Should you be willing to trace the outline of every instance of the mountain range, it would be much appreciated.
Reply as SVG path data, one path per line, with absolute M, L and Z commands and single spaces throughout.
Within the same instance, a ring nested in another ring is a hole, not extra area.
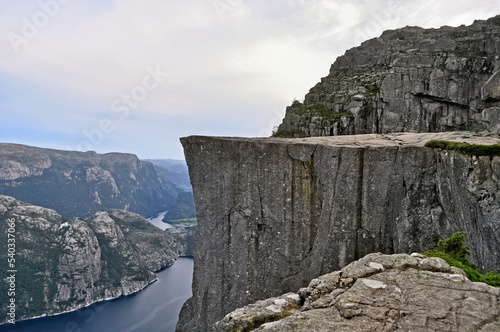
M 17 144 L 0 143 L 0 194 L 11 196 L 28 203 L 53 209 L 66 218 L 79 217 L 88 217 L 99 211 L 106 211 L 110 209 L 122 209 L 148 217 L 171 208 L 179 193 L 190 190 L 189 179 L 186 168 L 182 166 L 183 161 L 165 161 L 162 167 L 139 159 L 134 154 L 116 153 L 98 154 L 92 151 L 84 152 L 53 150 Z

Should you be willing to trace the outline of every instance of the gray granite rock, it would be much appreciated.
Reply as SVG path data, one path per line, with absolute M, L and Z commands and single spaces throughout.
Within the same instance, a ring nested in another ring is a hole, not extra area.
M 40 316 L 57 314 L 87 306 L 98 301 L 107 300 L 139 291 L 157 278 L 154 272 L 171 265 L 178 256 L 178 244 L 170 234 L 159 229 L 137 214 L 120 210 L 100 212 L 85 220 L 76 218 L 67 221 L 53 210 L 27 204 L 8 196 L 0 195 L 0 233 L 7 239 L 8 225 L 7 220 L 15 220 L 15 229 L 9 233 L 15 235 L 16 252 L 15 256 L 16 282 L 16 321 Z M 0 303 L 8 303 L 7 291 L 0 293 Z M 7 241 L 0 241 L 0 249 L 7 253 Z M 6 306 L 1 306 L 0 312 L 6 318 Z
M 329 73 L 306 94 L 303 103 L 295 102 L 287 108 L 285 117 L 277 132 L 278 136 L 289 137 L 331 136 L 335 135 L 402 132 L 433 132 L 459 130 L 483 131 L 491 128 L 480 119 L 482 110 L 492 107 L 498 107 L 500 102 L 500 24 L 500 15 L 485 21 L 476 21 L 471 26 L 445 27 L 438 29 L 424 29 L 416 27 L 408 27 L 384 32 L 381 36 L 367 41 L 338 57 L 331 67 Z
M 446 262 L 439 258 L 427 258 L 420 255 L 385 255 L 374 252 L 350 264 L 341 270 L 320 277 L 311 281 L 307 288 L 302 289 L 297 293 L 289 293 L 279 297 L 257 302 L 231 312 L 214 325 L 213 331 L 221 332 L 254 331 L 273 331 L 277 332 L 300 331 L 344 331 L 348 332 L 385 331 L 454 331 L 458 332 L 499 331 L 500 317 L 500 289 L 481 283 L 472 283 L 465 276 L 462 270 L 453 270 Z
M 449 237 L 457 231 L 466 231 L 466 243 L 472 247 L 472 260 L 480 269 L 495 270 L 500 266 L 500 241 L 497 235 L 500 231 L 500 157 L 468 156 L 452 151 L 427 148 L 423 144 L 432 139 L 470 142 L 474 144 L 499 144 L 500 139 L 470 132 L 447 132 L 443 133 L 409 133 L 378 135 L 372 134 L 288 139 L 284 138 L 234 138 L 190 137 L 182 139 L 192 181 L 198 216 L 198 223 L 192 298 L 184 307 L 178 325 L 178 331 L 204 331 L 235 309 L 260 300 L 296 291 L 321 275 L 337 270 L 370 253 L 381 252 L 386 254 L 420 252 L 430 248 L 440 239 Z M 430 258 L 417 264 L 419 257 L 402 259 L 398 264 L 407 268 L 416 268 L 423 263 L 429 270 L 451 274 L 449 268 Z M 346 269 L 341 281 L 347 285 L 359 276 L 353 265 Z M 369 267 L 373 273 L 381 272 L 382 261 Z
M 171 234 L 177 243 L 178 247 L 178 253 L 180 257 L 194 257 L 195 246 L 196 226 L 191 226 L 187 227 L 182 225 L 174 225 L 174 227 L 166 229 L 165 231 Z
M 500 135 L 500 107 L 492 107 L 486 109 L 481 112 L 481 120 L 488 131 L 495 134 Z

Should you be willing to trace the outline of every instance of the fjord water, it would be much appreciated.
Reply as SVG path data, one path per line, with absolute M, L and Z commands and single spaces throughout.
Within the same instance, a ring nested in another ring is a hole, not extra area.
M 166 332 L 175 331 L 175 327 L 182 304 L 191 296 L 191 287 L 193 267 L 193 260 L 188 258 L 179 258 L 173 265 L 158 273 L 159 279 L 138 293 L 113 300 L 95 304 L 87 308 L 60 315 L 19 322 L 14 325 L 0 325 L 0 331 L 17 332 L 140 332 L 144 331 L 153 332 Z
M 168 229 L 166 228 L 171 228 L 173 227 L 171 224 L 163 222 L 162 220 L 168 211 L 162 211 L 164 212 L 160 212 L 157 216 L 149 218 L 147 218 L 148 221 L 155 226 L 163 230 Z

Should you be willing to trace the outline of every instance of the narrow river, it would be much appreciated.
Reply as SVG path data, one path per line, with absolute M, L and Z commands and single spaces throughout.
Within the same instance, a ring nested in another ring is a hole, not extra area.
M 163 222 L 162 220 L 168 211 L 163 211 L 165 212 L 161 212 L 155 217 L 147 218 L 147 219 L 150 223 L 163 230 L 164 230 L 168 228 L 172 228 L 173 227 L 171 224 Z

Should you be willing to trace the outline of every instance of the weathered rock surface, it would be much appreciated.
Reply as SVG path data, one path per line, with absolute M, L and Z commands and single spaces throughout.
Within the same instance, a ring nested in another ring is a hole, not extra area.
M 77 309 L 98 301 L 111 299 L 139 291 L 157 278 L 154 272 L 171 265 L 178 256 L 177 244 L 172 235 L 159 229 L 137 214 L 120 210 L 112 210 L 108 212 L 99 212 L 86 220 L 75 218 L 67 221 L 53 210 L 27 204 L 11 197 L 0 195 L 0 233 L 7 240 L 7 219 L 14 219 L 16 225 L 14 234 L 16 249 L 15 259 L 16 275 L 16 321 L 44 315 L 50 315 Z M 3 282 L 1 286 L 0 300 L 2 317 L 6 317 L 6 304 L 9 300 L 6 288 L 7 283 Z M 7 241 L 0 241 L 0 249 L 7 253 Z M 9 270 L 6 258 L 2 263 L 3 272 Z
M 306 96 L 303 103 L 295 102 L 287 108 L 286 115 L 278 130 L 278 135 L 288 137 L 331 136 L 335 135 L 402 132 L 433 132 L 463 130 L 499 132 L 500 78 L 500 15 L 485 21 L 477 21 L 470 26 L 451 27 L 445 26 L 439 29 L 425 29 L 417 27 L 406 27 L 401 29 L 386 31 L 379 37 L 367 41 L 341 55 L 331 67 L 328 75 L 312 88 Z M 485 118 L 482 113 L 486 110 L 492 116 Z
M 308 287 L 300 289 L 297 293 L 289 293 L 279 297 L 261 301 L 233 311 L 215 324 L 213 331 L 223 332 L 250 331 L 344 331 L 349 332 L 364 331 L 442 331 L 473 332 L 500 331 L 500 289 L 481 283 L 473 283 L 469 281 L 462 270 L 450 266 L 440 258 L 428 258 L 419 254 L 405 255 L 407 254 L 385 255 L 374 252 L 350 264 L 339 271 L 333 272 L 312 280 Z
M 75 217 L 88 217 L 99 211 L 103 211 L 111 209 L 122 209 L 148 216 L 153 215 L 158 212 L 170 208 L 180 190 L 172 183 L 157 174 L 152 163 L 140 161 L 135 155 L 119 153 L 98 154 L 94 152 L 87 152 L 63 151 L 39 148 L 16 144 L 0 143 L 0 194 L 11 196 L 23 201 L 55 210 L 66 218 Z
M 174 227 L 166 229 L 165 231 L 171 234 L 177 243 L 178 253 L 180 257 L 194 257 L 195 247 L 196 230 L 197 226 L 191 226 L 175 225 L 174 223 Z
M 458 231 L 465 231 L 472 250 L 472 261 L 482 269 L 495 270 L 500 266 L 500 167 L 500 157 L 479 157 L 462 155 L 456 152 L 423 147 L 428 140 L 440 139 L 481 144 L 499 144 L 500 139 L 469 132 L 448 132 L 444 133 L 408 133 L 381 135 L 377 134 L 294 139 L 276 138 L 234 138 L 190 137 L 182 139 L 194 192 L 198 219 L 193 288 L 193 298 L 187 301 L 183 309 L 178 326 L 178 331 L 206 331 L 216 322 L 235 309 L 263 299 L 295 291 L 320 275 L 337 270 L 370 253 L 381 252 L 386 254 L 420 252 L 430 248 L 441 238 L 446 238 Z

